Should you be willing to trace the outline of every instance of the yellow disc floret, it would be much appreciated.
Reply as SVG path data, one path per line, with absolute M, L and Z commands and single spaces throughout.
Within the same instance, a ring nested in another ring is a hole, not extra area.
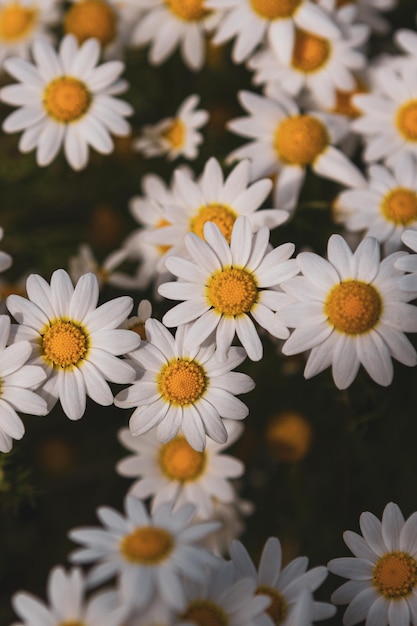
M 196 362 L 192 360 L 181 358 L 177 358 L 172 360 L 162 368 L 158 376 L 158 386 L 164 400 L 176 406 L 186 406 L 194 403 L 202 396 L 206 389 L 207 385 L 207 379 L 203 367 Z
M 321 121 L 314 117 L 307 115 L 298 115 L 284 119 L 276 130 L 274 140 L 274 147 L 280 159 L 286 163 L 296 165 L 304 166 L 312 163 L 323 151 L 329 143 L 329 138 L 327 130 Z
M 204 18 L 208 15 L 208 10 L 204 6 L 204 0 L 165 0 L 167 7 L 176 17 L 186 21 L 198 21 Z
M 113 8 L 106 2 L 102 0 L 80 0 L 73 4 L 64 17 L 64 28 L 66 33 L 74 34 L 80 44 L 90 38 L 96 38 L 103 47 L 110 43 L 115 39 L 117 32 L 117 16 Z
M 389 599 L 396 599 L 406 597 L 412 593 L 417 583 L 417 564 L 416 560 L 404 552 L 397 551 L 383 555 L 377 562 L 373 571 L 373 583 L 380 594 Z
M 172 148 L 177 149 L 183 147 L 185 142 L 186 132 L 186 128 L 182 120 L 178 119 L 174 119 L 169 125 L 162 133 L 163 138 L 167 140 L 172 147 Z
M 406 102 L 400 107 L 396 115 L 396 123 L 400 132 L 406 140 L 414 142 L 417 141 L 417 99 Z
M 337 331 L 351 335 L 361 334 L 373 329 L 380 319 L 382 308 L 382 300 L 380 295 L 374 286 L 357 280 L 348 280 L 338 284 L 331 289 L 325 301 L 325 313 L 328 318 L 329 323 L 333 325 Z
M 417 195 L 415 191 L 405 188 L 397 188 L 390 191 L 383 199 L 381 206 L 382 213 L 386 219 L 398 225 L 405 226 L 417 220 Z
M 221 270 L 213 274 L 209 279 L 206 288 L 206 298 L 217 314 L 229 316 L 238 316 L 249 312 L 257 300 L 258 294 L 258 289 L 253 275 L 244 269 L 229 267 Z
M 59 123 L 69 123 L 77 120 L 83 116 L 90 107 L 91 99 L 91 93 L 83 82 L 75 78 L 67 76 L 62 76 L 51 81 L 45 88 L 43 99 L 43 104 L 49 116 Z
M 309 32 L 297 29 L 296 34 L 292 62 L 292 66 L 296 69 L 304 73 L 312 73 L 322 68 L 326 63 L 330 55 L 330 45 L 329 41 Z
M 183 436 L 178 436 L 162 446 L 159 453 L 159 464 L 163 472 L 169 479 L 177 481 L 186 482 L 193 481 L 200 477 L 204 470 L 206 463 L 206 456 L 205 452 L 199 452 L 192 448 Z
M 219 605 L 209 600 L 197 600 L 190 603 L 184 612 L 180 617 L 183 622 L 190 622 L 199 626 L 226 626 L 230 623 L 228 617 Z
M 204 239 L 204 225 L 208 222 L 213 222 L 218 226 L 226 240 L 230 243 L 233 227 L 238 215 L 228 206 L 219 204 L 210 204 L 199 208 L 195 216 L 190 219 L 189 230 Z
M 146 565 L 153 565 L 161 562 L 170 554 L 174 546 L 174 541 L 172 536 L 168 531 L 163 528 L 147 526 L 137 528 L 131 533 L 122 538 L 120 548 L 121 552 L 126 560 L 134 563 Z
M 35 24 L 38 12 L 34 7 L 28 6 L 24 6 L 18 2 L 12 2 L 0 8 L 0 40 L 10 43 L 24 38 L 33 28 Z
M 264 595 L 268 596 L 271 600 L 271 604 L 266 608 L 266 612 L 272 620 L 275 626 L 280 626 L 284 621 L 287 614 L 287 603 L 285 599 L 275 588 L 265 585 L 261 585 L 257 588 L 256 593 L 258 595 Z
M 60 320 L 54 322 L 42 333 L 41 346 L 42 354 L 46 361 L 56 367 L 63 368 L 71 368 L 77 365 L 86 355 L 88 348 L 88 337 L 86 331 L 80 326 L 71 321 Z
M 293 15 L 300 4 L 302 0 L 250 0 L 250 3 L 254 12 L 258 14 L 260 17 L 268 20 L 272 20 L 282 18 L 287 18 Z

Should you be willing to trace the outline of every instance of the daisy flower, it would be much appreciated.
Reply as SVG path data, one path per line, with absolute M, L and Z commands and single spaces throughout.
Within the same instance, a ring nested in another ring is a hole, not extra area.
M 223 556 L 230 553 L 230 546 L 233 540 L 241 536 L 245 530 L 245 524 L 244 519 L 253 514 L 255 506 L 251 501 L 240 498 L 236 493 L 234 501 L 226 503 L 215 500 L 213 502 L 214 511 L 211 517 L 212 521 L 217 521 L 221 523 L 221 527 L 213 533 L 204 541 L 204 545 L 214 554 L 218 556 Z
M 46 378 L 46 374 L 41 367 L 27 364 L 32 352 L 32 348 L 28 341 L 20 341 L 12 345 L 7 346 L 10 333 L 10 318 L 5 315 L 0 315 L 0 452 L 9 452 L 12 448 L 12 439 L 21 439 L 25 431 L 23 422 L 16 411 L 36 415 L 44 415 L 48 412 L 46 402 L 34 391 Z
M 230 371 L 245 360 L 244 350 L 237 348 L 232 349 L 224 362 L 219 362 L 213 345 L 185 348 L 185 341 L 189 327 L 185 325 L 178 327 L 175 338 L 158 320 L 148 319 L 145 323 L 147 342 L 143 342 L 136 351 L 129 354 L 138 371 L 136 382 L 116 395 L 115 404 L 122 408 L 136 407 L 128 422 L 133 437 L 141 435 L 157 426 L 157 438 L 162 444 L 171 441 L 181 428 L 186 441 L 196 450 L 202 452 L 206 445 L 206 435 L 218 443 L 225 444 L 228 436 L 222 417 L 239 420 L 247 417 L 248 409 L 235 395 L 248 392 L 254 388 L 254 382 L 248 375 Z M 175 451 L 175 443 L 168 450 Z
M 380 14 L 384 12 L 390 11 L 398 6 L 398 0 L 318 0 L 319 5 L 329 12 L 337 11 L 339 19 L 344 23 L 353 21 L 362 23 L 371 27 L 372 31 L 378 34 L 385 34 L 389 32 L 391 28 L 391 23 Z
M 14 340 L 27 340 L 31 343 L 33 351 L 32 363 L 42 365 L 48 377 L 42 388 L 42 394 L 46 397 L 50 411 L 59 398 L 64 412 L 72 421 L 81 418 L 85 410 L 87 395 L 100 405 L 109 405 L 113 403 L 113 395 L 107 381 L 123 384 L 133 382 L 135 371 L 126 361 L 116 357 L 132 351 L 140 344 L 140 338 L 136 333 L 119 328 L 132 308 L 132 299 L 127 296 L 116 298 L 97 307 L 99 288 L 96 276 L 91 273 L 83 275 L 74 287 L 68 274 L 63 269 L 53 272 L 50 285 L 40 275 L 31 274 L 26 281 L 27 299 L 17 295 L 7 297 L 6 304 L 17 323 L 13 328 Z
M 320 36 L 334 36 L 338 33 L 339 29 L 332 18 L 316 4 L 308 0 L 290 0 L 285 2 L 262 0 L 207 0 L 207 6 L 219 10 L 223 11 L 224 15 L 220 21 L 216 32 L 212 40 L 214 44 L 222 44 L 236 37 L 232 52 L 232 58 L 235 63 L 240 63 L 248 59 L 258 45 L 263 43 L 267 43 L 272 46 L 283 63 L 288 63 L 292 56 L 295 43 L 295 31 L 296 27 L 308 30 Z
M 81 570 L 75 567 L 66 572 L 63 567 L 57 566 L 50 571 L 47 586 L 48 605 L 26 592 L 17 592 L 12 599 L 13 607 L 21 621 L 13 626 L 37 626 L 41 624 L 47 626 L 115 626 L 121 626 L 126 611 L 124 607 L 118 606 L 118 600 L 116 592 L 108 591 L 98 593 L 86 600 L 86 586 L 84 576 Z
M 133 437 L 128 429 L 124 429 L 119 432 L 119 438 L 122 444 L 136 454 L 119 462 L 116 468 L 119 474 L 138 479 L 131 486 L 129 492 L 140 499 L 151 497 L 151 511 L 166 502 L 175 501 L 174 509 L 186 503 L 191 503 L 196 506 L 196 514 L 200 519 L 213 518 L 214 508 L 214 500 L 227 503 L 235 500 L 235 492 L 229 480 L 241 476 L 244 471 L 244 463 L 229 455 L 222 454 L 223 450 L 233 444 L 242 433 L 243 427 L 240 422 L 225 420 L 224 424 L 227 432 L 227 443 L 219 444 L 209 440 L 204 451 L 200 452 L 191 447 L 181 432 L 167 443 L 161 444 L 158 440 L 155 429 L 139 437 Z
M 396 268 L 406 272 L 411 272 L 400 279 L 400 287 L 406 291 L 415 292 L 417 293 L 417 254 L 412 254 L 401 256 L 395 264 Z M 407 230 L 402 233 L 401 239 L 404 244 L 413 251 L 417 253 L 417 232 L 414 230 Z
M 197 130 L 207 123 L 209 116 L 207 111 L 196 108 L 199 102 L 199 96 L 191 95 L 182 103 L 173 117 L 166 118 L 154 125 L 143 126 L 141 137 L 134 142 L 133 147 L 147 157 L 166 155 L 169 160 L 173 160 L 181 156 L 188 159 L 195 159 L 198 155 L 198 146 L 203 142 L 203 136 Z
M 125 328 L 133 331 L 139 334 L 140 338 L 146 341 L 145 324 L 146 320 L 150 318 L 152 313 L 152 303 L 148 300 L 144 299 L 139 302 L 137 309 L 137 314 L 132 316 L 127 319 L 123 326 Z
M 283 244 L 269 252 L 269 228 L 263 227 L 253 235 L 249 220 L 242 215 L 236 221 L 232 231 L 230 245 L 215 223 L 208 222 L 204 228 L 204 241 L 194 233 L 186 234 L 185 245 L 192 260 L 187 260 L 182 257 L 167 257 L 166 266 L 180 280 L 162 284 L 159 288 L 160 294 L 167 298 L 185 301 L 171 308 L 165 315 L 162 321 L 168 326 L 177 326 L 192 321 L 192 326 L 186 336 L 185 346 L 192 350 L 209 338 L 215 341 L 219 358 L 224 359 L 236 333 L 251 360 L 261 360 L 263 353 L 263 348 L 252 318 L 275 337 L 286 339 L 289 333 L 287 328 L 274 313 L 282 305 L 282 295 L 275 288 L 282 282 L 298 273 L 297 263 L 290 258 L 296 247 L 291 243 Z
M 204 564 L 215 563 L 215 557 L 199 544 L 207 535 L 217 529 L 218 524 L 214 522 L 190 523 L 195 514 L 195 508 L 192 504 L 183 506 L 176 511 L 172 511 L 172 505 L 167 503 L 160 506 L 152 514 L 148 513 L 143 503 L 132 496 L 127 496 L 125 500 L 125 517 L 110 507 L 100 507 L 96 513 L 105 528 L 83 528 L 73 529 L 69 534 L 71 539 L 85 546 L 73 552 L 69 558 L 76 563 L 96 563 L 88 573 L 87 580 L 89 586 L 95 586 L 114 576 L 118 576 L 118 582 L 122 600 L 127 607 L 145 608 L 158 599 L 169 607 L 181 611 L 185 605 L 185 598 L 183 580 L 204 579 Z
M 4 102 L 21 108 L 7 116 L 3 123 L 3 130 L 8 133 L 24 130 L 19 143 L 19 150 L 25 153 L 37 148 L 37 163 L 41 166 L 48 166 L 56 156 L 62 145 L 68 162 L 73 169 L 80 170 L 87 165 L 89 144 L 101 154 L 109 154 L 113 149 L 113 142 L 110 135 L 123 136 L 130 134 L 130 127 L 124 118 L 134 112 L 129 104 L 112 96 L 125 89 L 125 82 L 117 80 L 124 68 L 123 63 L 115 61 L 97 65 L 101 49 L 97 40 L 89 39 L 78 48 L 75 37 L 67 34 L 61 41 L 58 54 L 46 40 L 36 39 L 32 48 L 35 64 L 16 58 L 6 59 L 4 66 L 7 72 L 21 82 L 17 85 L 9 85 L 0 89 L 0 98 Z
M 283 94 L 276 94 L 271 98 L 242 90 L 238 95 L 241 103 L 250 116 L 231 120 L 228 124 L 228 129 L 237 134 L 249 138 L 253 141 L 233 151 L 228 157 L 229 161 L 249 158 L 251 162 L 251 180 L 278 174 L 274 192 L 274 205 L 287 210 L 294 210 L 305 176 L 306 166 L 310 166 L 316 174 L 347 185 L 360 186 L 364 183 L 362 174 L 344 154 L 332 144 L 341 141 L 349 130 L 348 122 L 340 116 L 314 111 L 302 114 L 296 102 Z
M 378 384 L 386 386 L 392 382 L 393 374 L 392 357 L 409 366 L 415 366 L 417 362 L 416 352 L 403 332 L 417 332 L 417 308 L 407 302 L 415 295 L 401 290 L 399 282 L 402 272 L 395 268 L 395 263 L 404 253 L 393 253 L 380 262 L 379 244 L 375 238 L 369 237 L 362 240 L 353 254 L 341 235 L 331 235 L 328 244 L 328 261 L 311 252 L 302 252 L 296 258 L 303 275 L 280 285 L 282 289 L 294 297 L 294 302 L 281 311 L 281 319 L 295 329 L 282 348 L 283 353 L 287 355 L 297 354 L 311 349 L 304 372 L 305 378 L 311 378 L 331 365 L 334 382 L 339 389 L 347 388 L 353 381 L 361 364 Z
M 354 556 L 335 558 L 328 563 L 329 570 L 333 573 L 350 579 L 332 594 L 331 601 L 339 604 L 350 604 L 344 613 L 343 622 L 344 626 L 350 626 L 366 620 L 366 625 L 383 624 L 390 626 L 408 625 L 417 621 L 417 553 L 416 547 L 417 527 L 417 513 L 413 513 L 406 521 L 398 506 L 391 501 L 385 507 L 381 521 L 370 512 L 363 512 L 360 517 L 360 527 L 362 535 L 352 531 L 345 531 L 343 535 L 344 541 Z
M 281 544 L 277 538 L 271 536 L 265 544 L 261 556 L 258 571 L 243 544 L 236 540 L 232 542 L 230 551 L 233 564 L 239 577 L 249 577 L 256 586 L 256 593 L 266 595 L 270 600 L 270 604 L 266 611 L 273 623 L 282 626 L 287 626 L 291 623 L 288 617 L 300 601 L 303 601 L 305 591 L 313 592 L 321 585 L 328 575 L 327 567 L 319 566 L 307 571 L 308 563 L 307 557 L 299 557 L 290 562 L 281 571 L 282 557 Z M 314 621 L 328 618 L 335 614 L 335 607 L 327 603 L 313 602 L 311 617 Z M 304 626 L 303 622 L 297 626 Z
M 105 258 L 101 264 L 96 259 L 91 248 L 88 244 L 80 244 L 77 255 L 70 257 L 69 262 L 69 273 L 73 282 L 76 283 L 83 274 L 90 272 L 94 273 L 98 280 L 101 289 L 105 283 L 116 287 L 123 287 L 126 280 L 126 275 L 114 270 L 127 259 L 128 251 L 124 249 L 114 251 Z

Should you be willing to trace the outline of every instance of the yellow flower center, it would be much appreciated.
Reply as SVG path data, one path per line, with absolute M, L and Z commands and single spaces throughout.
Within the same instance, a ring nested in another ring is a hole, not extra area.
M 161 135 L 170 143 L 173 148 L 180 148 L 185 144 L 186 129 L 184 123 L 179 119 L 174 119 L 168 127 Z
M 238 316 L 249 312 L 257 300 L 258 294 L 258 289 L 254 277 L 247 270 L 231 267 L 219 271 L 213 274 L 209 279 L 206 288 L 206 296 L 210 304 L 218 314 L 229 316 Z
M 43 103 L 48 115 L 58 122 L 65 123 L 76 121 L 86 113 L 91 103 L 91 95 L 85 84 L 76 78 L 66 76 L 62 76 L 51 81 L 46 87 L 44 92 Z
M 254 12 L 258 14 L 260 17 L 268 20 L 272 20 L 282 18 L 287 18 L 293 15 L 300 4 L 302 0 L 250 0 L 250 3 Z
M 401 106 L 398 111 L 396 117 L 396 123 L 400 132 L 407 141 L 417 141 L 417 99 L 408 102 Z
M 232 209 L 227 206 L 218 204 L 210 204 L 199 208 L 196 215 L 191 218 L 189 226 L 190 231 L 198 235 L 204 240 L 204 225 L 208 222 L 213 222 L 218 226 L 226 240 L 230 243 L 233 227 L 237 217 L 237 214 Z
M 159 453 L 159 464 L 164 474 L 170 479 L 183 482 L 189 481 L 193 481 L 200 477 L 206 465 L 206 457 L 205 452 L 199 452 L 192 448 L 183 436 L 178 436 L 162 446 Z
M 316 158 L 326 147 L 329 143 L 329 138 L 327 130 L 320 120 L 308 115 L 297 115 L 283 120 L 275 131 L 274 144 L 275 149 L 280 159 L 286 163 L 291 164 L 304 166 L 312 163 Z
M 170 554 L 174 546 L 174 541 L 172 535 L 166 529 L 150 526 L 145 526 L 140 528 L 136 528 L 131 534 L 127 535 L 122 539 L 120 547 L 122 553 L 126 560 L 135 563 L 146 565 L 153 565 L 161 562 Z
M 381 297 L 375 287 L 357 280 L 347 280 L 333 287 L 328 294 L 325 304 L 325 314 L 327 315 L 329 323 L 333 325 L 336 330 L 350 335 L 354 335 L 364 333 L 372 329 L 377 323 L 380 318 L 382 310 L 382 302 Z
M 177 17 L 186 21 L 197 21 L 206 17 L 209 11 L 204 6 L 204 0 L 165 0 L 168 9 Z
M 410 595 L 417 583 L 417 561 L 404 552 L 397 551 L 386 554 L 379 559 L 376 564 L 373 571 L 373 583 L 380 594 L 387 598 L 394 599 L 404 597 Z
M 268 596 L 271 600 L 271 604 L 267 607 L 266 612 L 270 617 L 276 626 L 280 626 L 284 622 L 287 612 L 287 604 L 285 598 L 277 590 L 272 587 L 265 585 L 261 585 L 257 588 L 256 593 L 258 595 L 264 595 Z
M 417 219 L 417 196 L 416 192 L 410 189 L 402 188 L 397 188 L 390 191 L 383 199 L 381 206 L 382 213 L 386 219 L 400 225 L 405 226 L 413 222 Z
M 288 463 L 300 461 L 307 453 L 310 447 L 312 436 L 312 429 L 308 420 L 302 415 L 298 413 L 289 411 L 291 412 L 280 413 L 269 420 L 266 430 L 266 439 L 268 447 L 274 457 L 279 461 Z
M 47 327 L 46 331 L 42 333 L 41 346 L 44 358 L 51 364 L 56 367 L 65 368 L 71 368 L 77 365 L 85 356 L 88 349 L 88 336 L 85 330 L 80 326 L 71 321 L 57 320 Z
M 103 47 L 110 43 L 115 39 L 117 32 L 117 15 L 113 8 L 106 2 L 102 0 L 81 0 L 75 2 L 68 11 L 64 18 L 64 26 L 65 32 L 73 34 L 77 39 L 80 44 L 89 38 L 96 38 Z
M 12 42 L 20 39 L 26 36 L 28 32 L 32 29 L 35 23 L 37 15 L 37 10 L 26 6 L 22 6 L 19 2 L 13 2 L 0 9 L 0 39 L 8 42 Z
M 318 70 L 324 66 L 330 55 L 330 46 L 329 41 L 309 32 L 298 29 L 296 29 L 296 34 L 292 62 L 293 67 L 304 73 L 311 73 Z
M 177 358 L 164 365 L 159 374 L 158 379 L 159 389 L 165 401 L 178 406 L 186 406 L 194 403 L 202 396 L 206 389 L 207 385 L 207 379 L 204 369 L 197 362 L 181 358 Z
M 184 613 L 180 617 L 182 621 L 190 622 L 198 625 L 199 626 L 228 626 L 229 622 L 229 619 L 221 607 L 220 607 L 215 603 L 209 600 L 197 600 L 190 603 Z

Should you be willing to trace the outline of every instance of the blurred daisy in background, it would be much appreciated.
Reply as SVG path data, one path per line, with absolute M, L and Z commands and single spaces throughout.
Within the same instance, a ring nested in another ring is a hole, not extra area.
M 381 15 L 381 13 L 388 12 L 394 9 L 398 4 L 398 0 L 318 0 L 318 4 L 331 13 L 337 10 L 338 19 L 345 24 L 353 21 L 365 24 L 370 27 L 372 31 L 380 35 L 388 33 L 391 29 L 390 21 Z
M 214 509 L 211 517 L 212 521 L 217 521 L 221 524 L 220 528 L 211 534 L 204 540 L 204 544 L 213 554 L 223 557 L 228 556 L 230 552 L 230 546 L 233 540 L 241 536 L 246 531 L 245 518 L 253 514 L 255 508 L 254 504 L 250 501 L 237 496 L 232 502 L 221 502 L 217 500 L 213 500 L 213 505 Z
M 115 270 L 128 258 L 128 251 L 124 249 L 117 250 L 108 255 L 100 264 L 95 257 L 91 248 L 88 244 L 80 244 L 77 255 L 70 257 L 69 262 L 69 273 L 74 284 L 78 281 L 81 276 L 86 273 L 91 272 L 95 274 L 98 280 L 100 289 L 107 284 L 116 287 L 123 287 L 128 286 L 132 288 L 136 284 L 132 278 L 130 281 L 126 274 Z
M 124 118 L 134 111 L 127 102 L 112 97 L 125 89 L 125 82 L 117 80 L 124 69 L 123 63 L 114 61 L 97 66 L 100 54 L 100 47 L 97 40 L 89 39 L 79 47 L 73 35 L 67 35 L 62 39 L 57 53 L 48 42 L 39 39 L 34 42 L 32 49 L 35 64 L 16 58 L 6 59 L 4 67 L 8 73 L 18 80 L 21 84 L 4 86 L 0 91 L 0 100 L 20 108 L 5 118 L 2 129 L 8 133 L 24 131 L 19 143 L 19 151 L 28 153 L 37 147 L 36 159 L 39 166 L 46 166 L 50 164 L 63 146 L 66 159 L 73 169 L 80 170 L 87 165 L 89 144 L 101 154 L 110 154 L 114 146 L 110 135 L 123 136 L 130 134 L 130 127 Z

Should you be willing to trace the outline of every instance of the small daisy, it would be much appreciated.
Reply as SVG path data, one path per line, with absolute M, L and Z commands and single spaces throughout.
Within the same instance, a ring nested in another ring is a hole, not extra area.
M 231 547 L 231 558 L 239 576 L 248 577 L 256 584 L 256 593 L 266 595 L 271 601 L 266 611 L 274 624 L 282 626 L 288 626 L 292 623 L 289 618 L 294 608 L 303 599 L 305 591 L 313 592 L 321 585 L 328 575 L 327 567 L 319 566 L 307 571 L 308 563 L 307 557 L 299 557 L 290 562 L 281 571 L 282 557 L 281 544 L 277 538 L 270 537 L 263 548 L 258 571 L 252 561 L 245 547 L 237 540 L 233 541 Z M 328 618 L 335 614 L 335 607 L 327 603 L 313 602 L 311 617 L 314 621 Z M 302 622 L 297 626 L 305 626 Z
M 22 622 L 13 624 L 16 626 L 121 626 L 126 612 L 125 608 L 118 605 L 118 598 L 116 592 L 106 591 L 96 594 L 86 599 L 86 586 L 84 576 L 81 570 L 75 567 L 66 572 L 63 567 L 57 566 L 50 571 L 47 586 L 48 605 L 26 592 L 17 592 L 12 599 L 13 608 Z
M 218 524 L 214 522 L 196 523 L 190 522 L 196 513 L 193 505 L 186 505 L 173 512 L 171 504 L 164 504 L 157 508 L 153 514 L 149 514 L 141 501 L 128 495 L 125 500 L 125 517 L 110 507 L 100 507 L 96 513 L 106 529 L 96 528 L 80 528 L 70 531 L 69 535 L 71 539 L 86 546 L 77 550 L 70 555 L 72 562 L 79 563 L 95 562 L 87 577 L 88 586 L 95 586 L 117 575 L 122 600 L 127 606 L 145 608 L 159 598 L 163 602 L 173 609 L 182 610 L 185 605 L 184 585 L 183 580 L 204 578 L 204 564 L 215 563 L 215 558 L 201 546 L 201 541 L 210 533 L 217 529 Z
M 380 261 L 379 244 L 373 237 L 364 238 L 353 254 L 341 235 L 331 235 L 328 244 L 328 261 L 311 252 L 302 252 L 296 258 L 303 275 L 282 284 L 282 289 L 294 297 L 294 303 L 281 312 L 281 319 L 295 329 L 282 348 L 283 354 L 292 355 L 311 349 L 304 372 L 305 378 L 310 378 L 332 365 L 333 380 L 339 389 L 347 388 L 353 381 L 361 364 L 378 384 L 386 386 L 392 382 L 393 374 L 392 357 L 406 365 L 414 367 L 417 363 L 416 351 L 403 333 L 417 331 L 417 308 L 407 302 L 415 295 L 401 290 L 399 283 L 402 272 L 395 268 L 395 263 L 404 253 L 394 253 Z
M 411 254 L 409 255 L 405 255 L 399 258 L 395 265 L 397 269 L 410 273 L 404 276 L 400 280 L 400 287 L 406 291 L 417 293 L 417 254 Z M 417 253 L 417 232 L 414 230 L 407 230 L 403 232 L 401 239 L 403 243 L 414 252 Z
M 128 251 L 124 249 L 114 251 L 104 259 L 101 265 L 96 259 L 91 248 L 88 244 L 80 244 L 77 255 L 70 257 L 69 262 L 69 273 L 74 284 L 76 283 L 83 274 L 90 272 L 94 273 L 98 279 L 100 288 L 106 284 L 118 287 L 123 287 L 126 280 L 126 275 L 114 270 L 127 259 Z
M 274 192 L 274 205 L 287 210 L 294 210 L 305 176 L 306 166 L 310 166 L 316 174 L 347 185 L 358 186 L 363 185 L 363 176 L 353 163 L 338 149 L 332 145 L 343 139 L 349 131 L 348 123 L 341 116 L 328 114 L 316 111 L 301 113 L 296 101 L 282 94 L 270 98 L 242 90 L 239 94 L 240 103 L 248 111 L 249 116 L 231 120 L 227 127 L 234 133 L 251 139 L 252 141 L 233 151 L 227 159 L 231 161 L 249 158 L 251 162 L 251 180 L 278 174 Z
M 10 333 L 10 318 L 5 315 L 0 315 L 0 452 L 9 452 L 12 448 L 12 439 L 18 440 L 22 438 L 25 431 L 23 422 L 16 412 L 17 411 L 33 415 L 44 415 L 48 412 L 46 402 L 35 391 L 47 377 L 42 367 L 27 364 L 32 352 L 32 348 L 28 341 L 19 341 L 13 345 L 7 346 Z
M 193 349 L 215 335 L 218 358 L 224 359 L 236 333 L 251 360 L 261 360 L 263 353 L 263 348 L 252 318 L 275 337 L 283 339 L 288 337 L 288 329 L 273 312 L 280 308 L 283 295 L 274 290 L 280 283 L 297 274 L 298 270 L 295 260 L 290 258 L 296 247 L 291 243 L 283 244 L 269 252 L 269 228 L 263 227 L 253 235 L 249 220 L 242 215 L 236 221 L 232 231 L 230 246 L 215 223 L 208 222 L 204 228 L 204 241 L 194 233 L 186 234 L 185 244 L 192 260 L 171 256 L 166 259 L 167 268 L 180 280 L 162 284 L 159 288 L 160 294 L 167 298 L 185 301 L 171 308 L 163 317 L 163 323 L 171 327 L 192 321 L 192 326 L 186 337 L 186 346 Z
M 417 513 L 413 513 L 406 521 L 398 506 L 391 501 L 385 507 L 381 521 L 370 512 L 363 512 L 360 517 L 360 527 L 362 536 L 352 531 L 345 531 L 343 535 L 344 541 L 355 556 L 336 558 L 327 563 L 329 570 L 333 573 L 350 579 L 332 594 L 331 601 L 339 604 L 350 604 L 344 613 L 343 622 L 344 626 L 350 626 L 366 620 L 366 625 L 383 624 L 394 626 L 414 624 L 417 619 L 417 552 L 416 548 L 417 528 Z
M 140 344 L 140 338 L 136 333 L 118 328 L 132 308 L 132 299 L 127 296 L 116 298 L 97 307 L 99 288 L 96 276 L 91 273 L 82 276 L 74 288 L 68 274 L 63 270 L 58 270 L 53 273 L 50 286 L 41 276 L 33 274 L 28 277 L 26 287 L 29 299 L 16 295 L 9 296 L 6 301 L 8 309 L 18 323 L 13 327 L 15 340 L 29 340 L 33 350 L 33 363 L 42 365 L 48 377 L 42 388 L 42 394 L 46 397 L 50 411 L 59 398 L 65 414 L 72 420 L 81 418 L 85 410 L 87 395 L 100 405 L 109 405 L 113 403 L 113 395 L 107 381 L 123 384 L 133 382 L 135 371 L 126 361 L 116 357 L 132 351 Z
M 5 59 L 4 68 L 21 83 L 17 85 L 9 85 L 0 89 L 0 99 L 9 104 L 21 107 L 4 119 L 3 130 L 8 133 L 24 131 L 19 143 L 19 150 L 25 153 L 37 148 L 37 163 L 41 166 L 50 165 L 63 144 L 66 160 L 75 171 L 84 168 L 88 161 L 88 145 L 92 146 L 98 153 L 109 154 L 113 149 L 113 142 L 110 135 L 125 136 L 130 133 L 130 127 L 124 118 L 134 112 L 129 104 L 112 96 L 125 89 L 125 82 L 118 79 L 124 68 L 123 63 L 115 61 L 97 65 L 101 49 L 97 40 L 89 39 L 78 48 L 75 37 L 67 34 L 61 41 L 58 54 L 46 40 L 36 39 L 32 48 L 35 65 L 17 58 Z
M 181 104 L 174 117 L 164 119 L 154 125 L 147 125 L 142 128 L 142 136 L 134 142 L 133 146 L 137 151 L 141 152 L 147 157 L 166 155 L 169 160 L 174 160 L 180 156 L 192 160 L 198 156 L 198 146 L 203 142 L 203 136 L 197 130 L 207 123 L 209 115 L 206 110 L 196 109 L 200 98 L 196 95 L 191 95 Z
M 128 318 L 124 324 L 123 327 L 138 333 L 142 340 L 146 340 L 145 325 L 146 320 L 150 318 L 152 314 L 152 303 L 148 300 L 144 299 L 139 302 L 137 309 L 137 314 Z
M 230 371 L 245 360 L 245 352 L 239 348 L 232 349 L 224 362 L 219 363 L 213 345 L 186 349 L 185 342 L 189 328 L 186 324 L 178 328 L 175 337 L 157 320 L 148 319 L 145 324 L 147 342 L 143 342 L 136 351 L 129 354 L 138 371 L 138 379 L 130 387 L 119 392 L 115 399 L 115 405 L 124 408 L 136 407 L 130 418 L 129 426 L 133 437 L 146 433 L 157 425 L 157 438 L 162 443 L 166 443 L 174 438 L 181 428 L 186 441 L 196 450 L 202 452 L 206 445 L 206 435 L 218 443 L 223 444 L 227 441 L 228 434 L 221 417 L 240 420 L 247 416 L 249 410 L 235 395 L 248 392 L 254 388 L 254 382 L 248 375 Z M 171 446 L 171 451 L 176 448 Z
M 139 437 L 133 437 L 128 429 L 124 429 L 119 432 L 119 438 L 123 445 L 136 453 L 119 462 L 116 468 L 119 474 L 137 479 L 130 488 L 130 493 L 141 499 L 152 498 L 151 511 L 166 502 L 175 501 L 174 510 L 186 503 L 191 503 L 196 506 L 196 515 L 201 519 L 213 518 L 215 500 L 228 503 L 235 499 L 235 492 L 229 480 L 241 476 L 244 471 L 244 463 L 229 455 L 222 454 L 223 450 L 233 444 L 242 432 L 243 427 L 240 422 L 225 420 L 224 423 L 228 436 L 226 444 L 218 444 L 209 440 L 204 451 L 200 452 L 191 447 L 181 432 L 168 442 L 163 444 L 159 443 L 155 429 Z

